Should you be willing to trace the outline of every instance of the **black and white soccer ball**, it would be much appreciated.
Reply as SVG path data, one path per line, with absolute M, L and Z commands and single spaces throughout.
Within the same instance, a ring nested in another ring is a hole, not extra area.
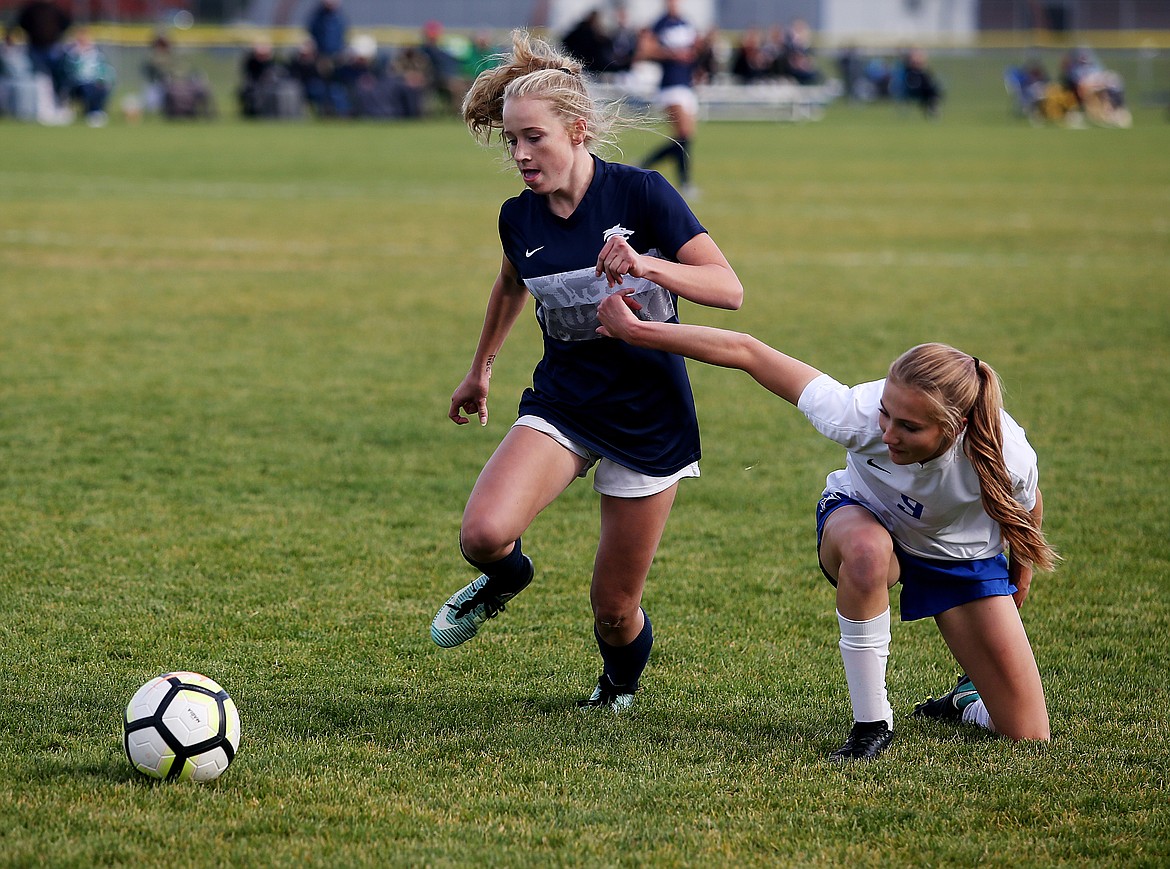
M 222 774 L 233 761 L 240 743 L 240 721 L 236 705 L 226 691 L 215 681 L 198 673 L 180 671 L 163 674 L 147 682 L 133 695 L 124 712 L 124 745 L 129 760 L 138 771 L 153 778 L 210 781 Z

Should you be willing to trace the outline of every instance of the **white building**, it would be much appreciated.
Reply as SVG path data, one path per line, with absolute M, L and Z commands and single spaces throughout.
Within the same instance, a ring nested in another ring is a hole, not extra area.
M 822 0 L 820 20 L 813 26 L 823 39 L 837 43 L 854 41 L 859 42 L 913 40 L 960 42 L 972 41 L 977 31 L 977 0 Z

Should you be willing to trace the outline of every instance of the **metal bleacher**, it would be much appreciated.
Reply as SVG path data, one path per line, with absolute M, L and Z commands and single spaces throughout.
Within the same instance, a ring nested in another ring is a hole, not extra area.
M 841 82 L 834 80 L 815 85 L 799 85 L 789 80 L 776 80 L 745 85 L 727 79 L 695 86 L 700 119 L 714 121 L 769 121 L 796 122 L 821 120 L 827 105 L 842 94 Z M 657 83 L 657 69 L 650 63 L 648 70 L 634 72 L 621 78 L 595 82 L 591 87 L 594 98 L 603 102 L 623 102 L 637 109 L 649 111 L 653 108 Z

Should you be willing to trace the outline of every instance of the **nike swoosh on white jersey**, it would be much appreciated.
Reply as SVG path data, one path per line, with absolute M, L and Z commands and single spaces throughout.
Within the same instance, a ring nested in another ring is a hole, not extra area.
M 530 257 L 544 248 L 544 245 L 539 247 L 531 250 L 526 250 L 525 254 L 526 258 Z

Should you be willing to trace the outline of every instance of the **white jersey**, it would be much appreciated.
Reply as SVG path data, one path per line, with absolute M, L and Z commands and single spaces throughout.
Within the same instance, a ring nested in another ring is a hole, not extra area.
M 992 557 L 1003 551 L 1001 529 L 983 510 L 977 474 L 962 449 L 962 435 L 945 454 L 922 464 L 898 465 L 890 461 L 877 419 L 885 380 L 866 383 L 850 388 L 823 374 L 807 385 L 796 405 L 819 432 L 847 449 L 846 468 L 829 474 L 825 489 L 841 492 L 870 508 L 904 550 L 921 557 L 948 560 L 971 560 Z M 1016 500 L 1028 510 L 1034 509 L 1037 496 L 1038 474 L 1036 454 L 1027 441 L 1023 429 L 1004 411 L 1002 417 L 1004 456 Z

